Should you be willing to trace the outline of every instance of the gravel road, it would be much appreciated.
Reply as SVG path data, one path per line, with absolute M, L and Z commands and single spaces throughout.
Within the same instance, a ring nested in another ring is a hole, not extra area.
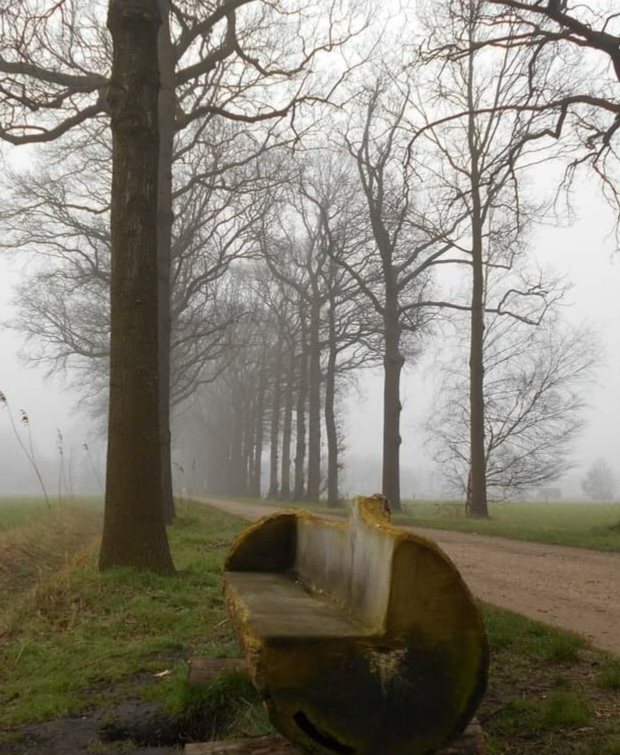
M 416 532 L 436 541 L 455 563 L 474 594 L 485 602 L 517 612 L 542 622 L 584 635 L 594 646 L 620 656 L 620 554 L 576 548 L 548 545 L 473 534 L 412 528 Z M 210 499 L 205 503 L 252 521 L 277 510 L 269 506 Z

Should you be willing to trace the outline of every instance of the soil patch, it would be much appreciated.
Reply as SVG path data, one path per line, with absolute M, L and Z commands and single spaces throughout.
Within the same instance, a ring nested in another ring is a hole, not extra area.
M 156 704 L 131 699 L 112 709 L 90 711 L 80 716 L 59 719 L 23 727 L 20 740 L 9 744 L 0 744 L 0 755 L 82 755 L 86 753 L 96 753 L 100 755 L 178 755 L 187 740 L 181 727 Z

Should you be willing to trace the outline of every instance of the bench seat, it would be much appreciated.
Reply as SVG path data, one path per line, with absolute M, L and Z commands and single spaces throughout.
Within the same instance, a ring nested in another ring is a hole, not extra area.
M 267 639 L 288 638 L 323 638 L 369 636 L 374 632 L 351 613 L 347 611 L 328 595 L 310 591 L 292 574 L 260 572 L 230 572 L 227 577 L 229 594 L 229 600 L 236 602 L 244 601 L 251 631 Z

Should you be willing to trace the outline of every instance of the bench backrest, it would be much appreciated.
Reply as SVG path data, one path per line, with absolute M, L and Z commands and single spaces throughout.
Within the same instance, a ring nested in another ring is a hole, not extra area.
M 369 523 L 365 511 L 358 505 L 353 506 L 348 524 L 333 522 L 305 516 L 298 517 L 294 569 L 301 581 L 312 588 L 328 594 L 355 614 L 366 624 L 379 630 L 384 629 L 390 593 L 393 554 L 395 542 L 389 532 Z M 379 499 L 364 499 L 370 502 L 367 507 L 376 509 L 377 515 L 382 516 L 383 501 Z

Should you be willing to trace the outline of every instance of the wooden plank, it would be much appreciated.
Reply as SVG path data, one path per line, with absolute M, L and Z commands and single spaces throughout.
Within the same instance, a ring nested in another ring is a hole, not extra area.
M 226 740 L 187 744 L 184 749 L 185 755 L 303 755 L 302 751 L 279 735 L 260 737 L 232 740 Z M 484 734 L 478 720 L 473 720 L 459 739 L 438 751 L 435 755 L 485 755 L 486 749 Z
M 192 687 L 211 684 L 218 676 L 224 673 L 234 671 L 245 671 L 246 667 L 244 659 L 240 658 L 192 658 L 189 662 L 188 686 Z
M 185 745 L 185 755 L 300 755 L 300 750 L 282 737 L 276 735 L 263 737 L 234 740 L 226 740 L 201 743 L 194 743 Z
M 345 638 L 376 634 L 376 630 L 362 624 L 350 611 L 346 610 L 327 594 L 311 592 L 303 588 L 292 575 L 270 572 L 227 572 L 225 577 L 228 598 L 236 605 L 244 605 L 243 614 L 253 633 L 265 639 L 288 639 L 313 637 L 318 639 Z

